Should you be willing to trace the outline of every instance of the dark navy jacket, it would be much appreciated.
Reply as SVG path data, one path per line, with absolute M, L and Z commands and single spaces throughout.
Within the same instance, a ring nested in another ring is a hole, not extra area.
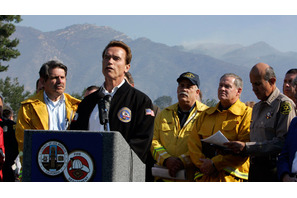
M 153 135 L 154 119 L 154 115 L 150 114 L 153 108 L 152 102 L 149 97 L 140 91 L 132 87 L 126 82 L 116 91 L 116 92 L 111 101 L 109 115 L 110 131 L 119 131 L 123 136 L 127 142 L 130 146 L 143 162 L 145 162 L 151 145 Z M 88 96 L 79 104 L 77 112 L 77 120 L 72 121 L 70 128 L 72 130 L 88 130 L 89 118 L 98 101 L 102 98 L 102 94 L 100 94 L 100 89 L 93 93 Z M 123 110 L 127 110 L 127 117 L 123 116 Z M 128 114 L 130 109 L 130 115 Z
M 292 165 L 293 159 L 294 161 L 295 154 L 297 150 L 297 117 L 295 117 L 291 122 L 289 128 L 285 143 L 285 144 L 281 153 L 279 157 L 278 158 L 278 162 L 277 166 L 278 176 L 281 181 L 285 173 L 291 174 Z

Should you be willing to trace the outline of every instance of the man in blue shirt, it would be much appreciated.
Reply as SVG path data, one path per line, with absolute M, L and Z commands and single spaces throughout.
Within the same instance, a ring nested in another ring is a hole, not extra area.
M 24 131 L 26 129 L 53 130 L 66 130 L 76 111 L 80 100 L 73 97 L 68 94 L 64 93 L 66 86 L 67 66 L 57 61 L 53 60 L 43 64 L 39 72 L 40 77 L 40 81 L 44 88 L 43 90 L 38 92 L 37 94 L 21 103 L 21 107 L 18 114 L 16 129 L 16 136 L 18 143 L 19 147 L 19 151 L 23 151 Z

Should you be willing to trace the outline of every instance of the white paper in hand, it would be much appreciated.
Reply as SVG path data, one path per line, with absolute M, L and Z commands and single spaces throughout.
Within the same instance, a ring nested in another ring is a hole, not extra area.
M 230 141 L 223 135 L 221 131 L 219 131 L 217 132 L 211 136 L 207 138 L 203 139 L 202 140 L 202 141 L 212 144 L 218 145 L 223 147 L 227 147 L 223 145 L 225 143 Z
M 160 166 L 159 166 L 155 164 L 153 168 L 152 166 L 152 175 L 156 177 L 166 178 L 171 179 L 186 180 L 186 173 L 185 169 L 180 170 L 176 173 L 176 177 L 171 177 L 169 174 L 169 170 L 167 168 Z

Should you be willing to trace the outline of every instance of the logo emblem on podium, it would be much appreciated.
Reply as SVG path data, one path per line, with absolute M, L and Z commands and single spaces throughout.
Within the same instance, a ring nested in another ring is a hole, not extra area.
M 50 176 L 55 176 L 60 174 L 66 168 L 68 160 L 68 153 L 64 145 L 61 143 L 57 141 L 50 141 L 43 144 L 38 153 L 38 164 L 43 173 Z
M 94 172 L 94 164 L 92 159 L 89 155 L 89 154 L 83 151 L 78 151 L 78 150 L 70 153 L 68 157 L 68 162 L 67 166 L 64 171 L 64 175 L 66 180 L 72 182 L 85 182 L 89 181 L 92 177 Z

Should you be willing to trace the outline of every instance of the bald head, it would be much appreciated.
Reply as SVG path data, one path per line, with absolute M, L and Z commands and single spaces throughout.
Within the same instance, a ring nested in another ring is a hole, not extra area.
M 274 71 L 272 67 L 265 63 L 259 63 L 254 66 L 253 67 L 250 72 L 250 81 L 252 85 L 253 89 L 254 92 L 258 99 L 265 101 L 275 89 L 276 87 L 276 79 Z
M 259 63 L 255 65 L 254 65 L 250 72 L 250 75 L 257 75 L 264 76 L 266 72 L 266 69 L 271 66 L 267 65 L 269 64 L 263 63 Z

